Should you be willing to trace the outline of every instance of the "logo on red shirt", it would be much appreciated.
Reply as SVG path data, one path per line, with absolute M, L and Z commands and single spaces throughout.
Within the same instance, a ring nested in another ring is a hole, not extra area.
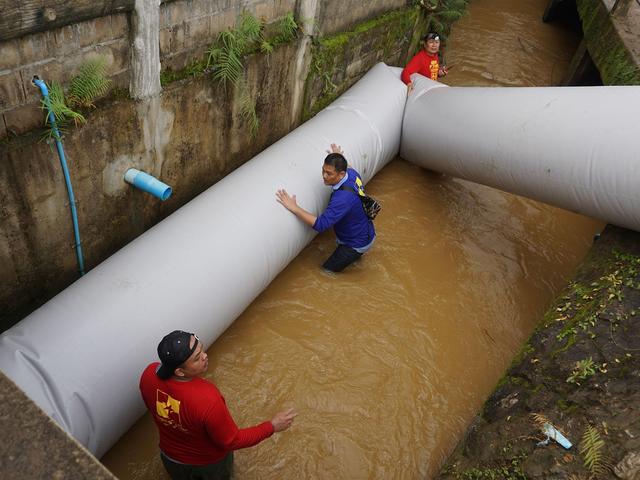
M 437 60 L 431 60 L 429 68 L 430 70 L 431 75 L 431 79 L 437 81 L 438 79 L 439 68 L 439 64 Z
M 160 422 L 167 426 L 185 431 L 187 430 L 182 425 L 180 417 L 180 401 L 172 397 L 166 393 L 158 389 L 156 392 L 156 413 Z

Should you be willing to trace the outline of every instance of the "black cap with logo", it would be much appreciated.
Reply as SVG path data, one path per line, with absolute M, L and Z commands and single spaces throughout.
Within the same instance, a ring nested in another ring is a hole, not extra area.
M 158 345 L 157 350 L 159 358 L 162 363 L 156 373 L 159 378 L 164 379 L 168 379 L 174 374 L 175 370 L 187 360 L 193 353 L 196 349 L 198 344 L 198 338 L 192 333 L 179 330 L 175 330 L 164 337 Z M 196 338 L 193 347 L 190 347 L 191 335 Z

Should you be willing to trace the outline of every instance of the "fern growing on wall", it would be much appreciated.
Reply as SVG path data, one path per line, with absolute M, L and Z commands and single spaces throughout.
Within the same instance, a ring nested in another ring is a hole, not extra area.
M 66 93 L 60 83 L 56 81 L 52 82 L 49 89 L 49 106 L 55 118 L 58 129 L 62 133 L 72 120 L 76 127 L 87 122 L 85 117 L 75 109 L 82 108 L 95 107 L 93 101 L 107 92 L 111 83 L 106 77 L 106 63 L 103 57 L 87 61 L 82 64 L 79 72 L 71 81 Z M 49 127 L 47 131 L 47 137 L 56 137 L 47 112 L 46 123 Z M 48 110 L 44 98 L 41 102 L 43 109 Z
M 277 45 L 287 43 L 291 41 L 296 38 L 298 33 L 299 27 L 294 17 L 292 12 L 290 12 L 278 22 L 276 35 L 273 40 L 273 44 Z
M 213 78 L 221 82 L 226 86 L 228 83 L 237 84 L 243 72 L 244 67 L 241 58 L 241 44 L 238 40 L 236 31 L 231 30 L 220 33 L 217 42 L 209 49 L 208 54 L 207 69 L 213 68 Z
M 250 91 L 245 79 L 243 77 L 236 85 L 236 94 L 238 95 L 240 110 L 240 115 L 248 122 L 251 135 L 255 137 L 257 134 L 259 126 L 259 121 L 255 109 L 255 102 L 251 96 Z
M 86 122 L 85 117 L 80 113 L 75 111 L 68 106 L 68 101 L 65 97 L 64 91 L 62 86 L 58 81 L 53 81 L 49 89 L 49 105 L 55 117 L 56 123 L 60 126 L 67 124 L 69 120 L 73 120 L 76 126 Z M 42 100 L 43 108 L 47 108 L 44 100 Z M 48 114 L 47 116 L 47 124 L 49 121 Z
M 244 76 L 244 69 L 243 58 L 250 53 L 257 51 L 268 54 L 273 51 L 274 46 L 291 41 L 297 36 L 298 26 L 292 13 L 289 13 L 278 22 L 274 38 L 266 38 L 264 31 L 265 24 L 246 11 L 238 17 L 235 28 L 221 32 L 216 41 L 207 51 L 206 69 L 212 71 L 213 78 L 223 84 L 225 89 L 229 83 L 234 86 L 240 109 L 241 116 L 248 122 L 252 136 L 258 133 L 259 121 L 255 108 L 255 102 L 251 96 L 248 84 Z
M 80 68 L 79 74 L 71 80 L 68 90 L 67 99 L 73 106 L 88 107 L 95 107 L 93 101 L 98 97 L 105 95 L 109 88 L 111 82 L 106 77 L 106 61 L 103 56 L 85 62 Z

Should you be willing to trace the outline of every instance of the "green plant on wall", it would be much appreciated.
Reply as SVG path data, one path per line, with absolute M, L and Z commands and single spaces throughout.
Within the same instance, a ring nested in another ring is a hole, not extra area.
M 62 85 L 56 81 L 52 81 L 49 91 L 50 108 L 55 117 L 57 125 L 61 128 L 72 120 L 76 126 L 86 122 L 85 117 L 80 113 L 73 110 L 69 105 L 71 104 L 65 95 Z M 41 100 L 42 108 L 46 110 L 46 105 L 44 99 Z M 49 125 L 48 111 L 47 113 L 46 121 Z
M 255 102 L 251 96 L 250 91 L 245 79 L 242 77 L 236 85 L 236 90 L 239 100 L 240 116 L 248 122 L 250 131 L 252 135 L 256 136 L 259 126 L 259 121 L 255 109 Z
M 576 362 L 574 369 L 566 380 L 567 383 L 573 383 L 580 386 L 580 382 L 585 380 L 590 377 L 596 374 L 596 372 L 600 367 L 595 363 L 591 357 L 584 359 Z
M 451 24 L 463 16 L 466 10 L 469 0 L 414 0 L 414 4 L 425 11 L 428 16 L 427 30 L 439 33 L 442 37 L 446 39 L 449 28 Z
M 55 117 L 58 128 L 62 132 L 72 121 L 76 127 L 86 122 L 85 116 L 76 109 L 85 108 L 95 108 L 94 103 L 95 99 L 106 94 L 111 83 L 106 77 L 106 60 L 101 57 L 86 61 L 81 65 L 79 73 L 71 81 L 66 92 L 58 81 L 53 81 L 49 89 L 49 97 L 51 110 Z M 55 135 L 51 127 L 47 112 L 46 123 L 49 127 L 47 136 L 51 138 Z M 46 104 L 42 99 L 42 108 L 46 110 Z
M 277 23 L 276 33 L 271 42 L 274 45 L 278 45 L 287 43 L 291 41 L 296 38 L 298 33 L 299 27 L 296 21 L 292 12 L 290 12 Z
M 207 60 L 205 68 L 212 71 L 213 78 L 221 83 L 226 87 L 230 84 L 234 87 L 239 103 L 241 115 L 249 124 L 251 133 L 255 136 L 258 130 L 259 124 L 254 101 L 251 96 L 248 84 L 244 76 L 244 69 L 243 58 L 247 55 L 258 51 L 268 54 L 272 52 L 275 46 L 291 41 L 297 36 L 298 26 L 291 12 L 277 22 L 274 37 L 266 37 L 265 32 L 265 24 L 246 11 L 238 17 L 235 28 L 221 32 L 216 41 L 207 51 Z
M 236 85 L 243 73 L 244 67 L 242 61 L 242 57 L 249 53 L 258 43 L 262 41 L 262 23 L 249 13 L 243 12 L 238 19 L 234 29 L 224 31 L 220 33 L 216 42 L 209 48 L 208 53 L 207 67 L 213 70 L 213 78 L 222 82 L 225 86 L 229 83 Z
M 106 94 L 111 83 L 106 77 L 106 61 L 104 57 L 88 60 L 81 66 L 79 74 L 71 80 L 68 90 L 67 98 L 73 106 L 88 107 L 95 108 L 93 101 L 97 98 Z

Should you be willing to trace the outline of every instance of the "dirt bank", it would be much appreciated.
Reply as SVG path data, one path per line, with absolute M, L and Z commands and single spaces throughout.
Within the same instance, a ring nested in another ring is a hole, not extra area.
M 597 241 L 573 280 L 548 311 L 544 319 L 474 421 L 437 478 L 444 479 L 568 479 L 608 478 L 640 479 L 640 307 L 640 234 L 609 226 Z M 574 444 L 568 451 L 551 439 L 547 444 L 538 444 L 546 438 L 541 429 L 545 422 L 552 424 Z

